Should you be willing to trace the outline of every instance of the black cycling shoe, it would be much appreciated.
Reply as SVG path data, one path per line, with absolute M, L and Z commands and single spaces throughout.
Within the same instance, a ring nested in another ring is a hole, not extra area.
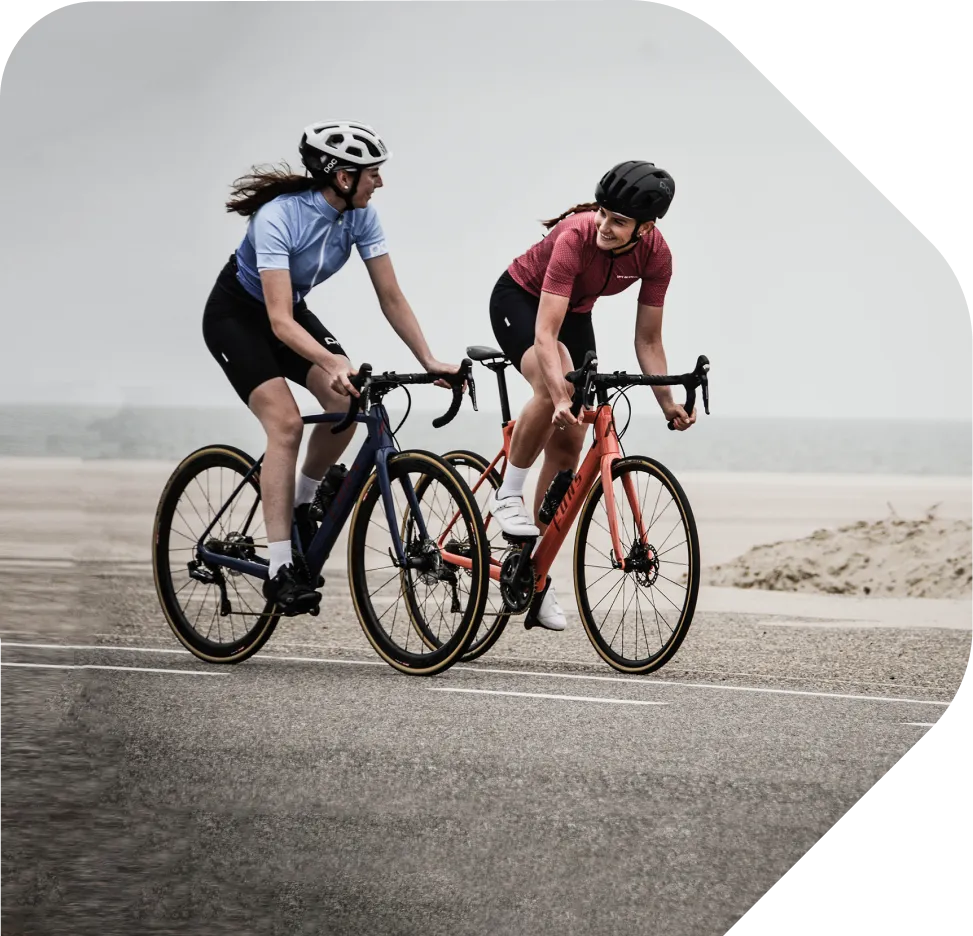
M 286 616 L 294 616 L 307 613 L 317 615 L 322 595 L 310 587 L 304 576 L 297 572 L 291 564 L 280 568 L 274 578 L 266 581 L 263 586 L 263 594 L 266 599 L 275 603 L 279 611 Z

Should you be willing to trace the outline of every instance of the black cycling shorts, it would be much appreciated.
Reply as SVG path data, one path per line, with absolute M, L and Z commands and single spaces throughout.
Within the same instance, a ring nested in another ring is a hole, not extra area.
M 499 346 L 519 372 L 523 355 L 535 342 L 535 326 L 540 298 L 523 289 L 506 270 L 496 284 L 490 299 L 491 322 Z M 558 339 L 568 350 L 575 368 L 582 366 L 587 350 L 596 350 L 595 338 L 591 313 L 575 313 L 568 310 L 559 332 Z
M 207 346 L 241 399 L 248 405 L 251 392 L 269 379 L 283 377 L 305 387 L 310 369 L 313 365 L 282 342 L 273 333 L 266 305 L 249 294 L 237 280 L 235 258 L 233 256 L 220 273 L 206 303 L 203 318 L 203 335 Z M 294 306 L 293 319 L 332 354 L 348 356 L 337 340 L 302 301 Z

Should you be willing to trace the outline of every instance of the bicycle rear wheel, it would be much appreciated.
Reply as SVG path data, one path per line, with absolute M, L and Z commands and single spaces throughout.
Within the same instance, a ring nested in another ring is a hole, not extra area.
M 387 462 L 393 505 L 393 518 L 387 515 L 377 472 L 372 472 L 356 505 L 349 532 L 348 570 L 353 600 L 363 631 L 378 654 L 399 672 L 417 675 L 432 675 L 448 668 L 463 656 L 482 618 L 488 586 L 489 554 L 482 520 L 468 487 L 450 466 L 430 452 L 414 450 L 394 454 Z M 438 542 L 452 522 L 445 547 L 452 553 L 460 554 L 471 560 L 469 570 L 444 561 Z M 411 567 L 402 568 L 395 559 L 394 541 L 389 526 L 393 520 Z
M 178 640 L 198 658 L 211 663 L 238 663 L 253 655 L 267 642 L 280 617 L 262 595 L 262 580 L 221 567 L 200 566 L 197 572 L 214 579 L 207 583 L 189 575 L 200 538 L 255 463 L 248 454 L 228 444 L 203 447 L 187 456 L 174 471 L 163 490 L 155 517 L 153 533 L 153 568 L 158 597 L 168 622 Z M 208 537 L 217 551 L 258 562 L 267 562 L 267 538 L 262 516 L 258 470 L 235 495 Z M 223 614 L 221 582 L 229 603 L 229 614 Z
M 624 555 L 617 557 L 613 551 L 604 489 L 600 478 L 591 489 L 581 512 L 575 542 L 575 582 L 579 611 L 588 637 L 599 654 L 610 666 L 625 673 L 647 673 L 662 667 L 675 653 L 684 639 L 693 618 L 698 592 L 700 563 L 698 537 L 694 518 L 686 494 L 670 471 L 653 459 L 638 456 L 618 460 L 612 467 L 612 486 L 618 530 Z M 625 570 L 620 569 L 618 559 L 625 559 Z

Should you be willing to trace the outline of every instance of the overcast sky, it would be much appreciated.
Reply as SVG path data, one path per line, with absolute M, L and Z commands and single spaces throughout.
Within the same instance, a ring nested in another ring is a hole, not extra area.
M 489 292 L 506 265 L 544 233 L 537 221 L 590 198 L 599 175 L 625 158 L 651 159 L 675 176 L 677 197 L 660 226 L 674 254 L 674 277 L 665 303 L 664 338 L 671 371 L 689 370 L 700 352 L 711 357 L 714 413 L 739 416 L 971 416 L 971 323 L 958 283 L 941 256 L 721 35 L 686 13 L 652 3 L 83 4 L 60 9 L 33 27 L 13 51 L 0 86 L 0 159 L 4 206 L 0 242 L 6 328 L 0 350 L 0 401 L 239 404 L 202 340 L 200 315 L 212 282 L 245 231 L 245 221 L 222 211 L 230 182 L 254 163 L 288 159 L 295 167 L 301 128 L 319 118 L 353 118 L 374 125 L 394 152 L 375 200 L 401 284 L 439 358 L 458 361 L 467 343 L 494 343 L 488 315 Z M 352 355 L 379 368 L 414 369 L 413 359 L 382 318 L 363 265 L 355 253 L 341 273 L 312 291 L 308 303 Z M 638 369 L 632 344 L 637 288 L 596 304 L 595 325 L 602 369 Z M 908 127 L 903 128 L 901 150 L 888 154 L 921 184 L 925 169 L 909 160 Z M 491 378 L 481 380 L 485 406 L 497 406 Z M 510 381 L 514 405 L 526 398 L 526 383 Z

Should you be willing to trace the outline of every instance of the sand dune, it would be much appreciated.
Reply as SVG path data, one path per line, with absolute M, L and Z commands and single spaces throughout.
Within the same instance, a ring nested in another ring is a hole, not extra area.
M 819 529 L 808 537 L 756 546 L 734 560 L 709 568 L 704 578 L 705 584 L 738 588 L 864 596 L 928 598 L 968 598 L 973 592 L 973 528 L 968 520 L 937 519 L 932 511 L 920 519 L 904 519 L 894 516 L 874 522 L 861 521 L 833 529 Z

